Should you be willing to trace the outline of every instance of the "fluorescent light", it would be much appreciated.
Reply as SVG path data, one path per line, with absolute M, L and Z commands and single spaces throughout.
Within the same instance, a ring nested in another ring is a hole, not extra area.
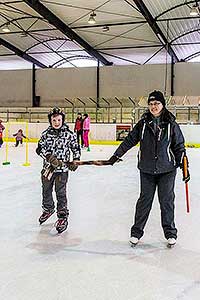
M 109 27 L 107 26 L 103 26 L 102 31 L 105 32 L 109 31 Z
M 191 8 L 190 12 L 190 16 L 198 16 L 199 14 L 199 7 L 196 5 L 195 5 Z
M 95 12 L 92 12 L 89 17 L 88 22 L 90 24 L 95 24 L 96 22 L 95 18 L 96 16 Z
M 2 29 L 3 32 L 7 33 L 11 32 L 10 31 L 8 24 L 6 24 Z
M 166 43 L 162 37 L 158 32 L 157 35 L 157 36 L 163 45 L 167 44 Z

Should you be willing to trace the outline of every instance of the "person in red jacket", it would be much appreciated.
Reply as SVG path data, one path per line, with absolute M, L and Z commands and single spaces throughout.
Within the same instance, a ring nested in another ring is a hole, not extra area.
M 81 141 L 81 147 L 83 147 L 83 123 L 82 114 L 80 113 L 78 113 L 77 116 L 75 123 L 74 132 L 76 132 L 77 136 L 77 140 L 79 145 L 80 145 L 80 139 Z
M 3 141 L 3 131 L 5 128 L 3 124 L 2 125 L 2 120 L 0 120 L 0 149 L 2 147 Z

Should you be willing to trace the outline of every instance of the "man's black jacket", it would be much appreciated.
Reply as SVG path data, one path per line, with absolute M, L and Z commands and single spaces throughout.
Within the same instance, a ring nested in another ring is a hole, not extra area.
M 135 125 L 133 129 L 117 149 L 114 154 L 116 156 L 121 157 L 131 148 L 140 142 L 140 146 L 138 154 L 138 168 L 143 172 L 153 174 L 157 174 L 169 172 L 175 169 L 180 166 L 182 156 L 185 150 L 184 143 L 184 139 L 183 135 L 179 126 L 175 121 L 175 116 L 165 108 L 164 109 L 160 117 L 160 124 L 155 131 L 153 120 L 153 116 L 149 111 L 144 114 L 139 122 Z

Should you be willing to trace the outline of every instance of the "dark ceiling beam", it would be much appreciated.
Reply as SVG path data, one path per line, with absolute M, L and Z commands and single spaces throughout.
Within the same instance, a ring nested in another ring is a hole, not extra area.
M 161 16 L 171 11 L 181 7 L 181 6 L 185 6 L 185 5 L 189 6 L 189 4 L 192 4 L 198 2 L 195 0 L 190 1 L 186 2 L 186 1 L 183 3 L 181 3 L 177 5 L 173 6 L 159 14 L 159 15 L 156 16 L 156 19 L 160 18 Z
M 101 62 L 102 64 L 107 65 L 112 65 L 112 63 L 107 60 L 90 45 L 77 34 L 61 20 L 52 12 L 40 2 L 37 0 L 24 0 L 24 2 L 42 16 L 51 24 L 61 31 L 62 33 L 73 41 L 77 42 L 78 44 L 84 48 L 87 53 Z
M 196 52 L 184 58 L 184 61 L 187 61 L 193 58 L 200 56 L 200 51 Z
M 110 23 L 100 24 L 90 25 L 74 26 L 70 28 L 75 29 L 80 29 L 91 28 L 95 28 L 107 26 L 111 27 L 114 26 L 132 25 L 143 24 L 147 23 L 147 21 L 143 20 L 141 21 L 136 21 L 124 22 Z
M 173 49 L 169 43 L 167 39 L 153 17 L 148 9 L 142 0 L 133 0 L 134 2 L 137 6 L 144 17 L 147 21 L 151 28 L 158 38 L 169 54 L 174 60 L 174 62 L 179 62 L 179 60 Z
M 198 27 L 197 29 L 194 29 L 187 32 L 185 32 L 181 34 L 172 40 L 171 39 L 171 43 L 175 43 L 173 42 L 183 37 L 184 36 L 191 34 L 195 32 L 199 32 L 199 31 Z
M 88 25 L 74 26 L 70 28 L 73 29 L 83 29 L 92 28 L 96 28 L 100 27 L 101 28 L 105 26 L 111 27 L 118 26 L 125 26 L 141 24 L 146 24 L 147 22 L 146 20 L 142 20 L 140 21 L 136 21 L 122 22 L 110 23 L 96 24 L 92 25 Z M 199 16 L 184 16 L 180 17 L 174 17 L 170 18 L 156 19 L 156 22 L 176 21 L 179 20 L 195 19 L 199 19 Z
M 0 39 L 0 45 L 1 45 L 12 51 L 18 56 L 29 62 L 34 64 L 41 68 L 47 68 L 47 66 L 43 64 L 34 58 L 24 52 L 13 45 L 6 41 L 1 38 Z
M 39 33 L 55 31 L 58 29 L 55 28 L 51 28 L 47 29 L 39 29 L 27 30 L 11 31 L 6 33 L 6 35 L 18 34 L 26 32 L 24 33 L 37 33 L 35 34 Z M 5 33 L 4 32 L 0 32 L 0 35 L 4 35 L 5 37 Z M 0 28 L 2 27 L 1 25 Z

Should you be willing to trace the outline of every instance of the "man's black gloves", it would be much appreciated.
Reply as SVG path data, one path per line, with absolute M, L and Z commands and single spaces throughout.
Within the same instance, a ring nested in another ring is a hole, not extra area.
M 183 180 L 186 184 L 190 179 L 190 174 L 188 168 L 187 171 L 187 176 L 185 176 L 184 172 L 182 169 L 183 175 Z
M 109 160 L 108 160 L 110 165 L 112 165 L 117 162 L 120 161 L 119 157 L 118 157 L 114 155 L 112 157 L 111 156 Z
M 181 170 L 182 168 L 182 173 L 183 177 L 182 179 L 186 184 L 190 179 L 189 166 L 188 157 L 187 159 L 186 153 L 183 157 L 182 161 L 180 165 Z
M 49 162 L 53 168 L 58 168 L 56 167 L 62 166 L 62 162 L 55 157 L 56 156 L 51 155 L 47 155 L 46 158 L 48 163 Z

